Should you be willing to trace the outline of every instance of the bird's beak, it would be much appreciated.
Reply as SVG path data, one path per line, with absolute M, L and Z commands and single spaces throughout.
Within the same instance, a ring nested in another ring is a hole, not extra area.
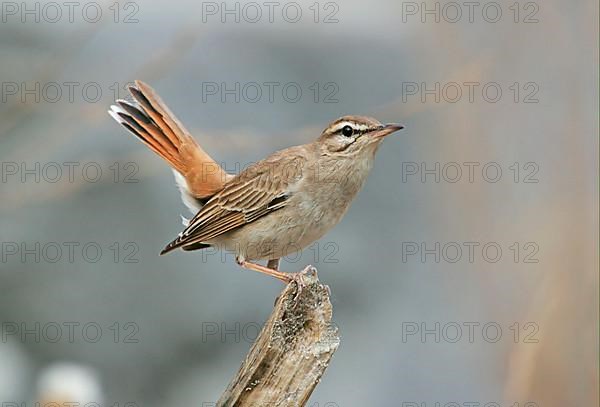
M 376 130 L 371 133 L 372 137 L 377 138 L 382 138 L 387 136 L 391 134 L 404 128 L 404 126 L 400 124 L 390 123 L 391 124 L 386 124 L 381 127 L 380 129 Z

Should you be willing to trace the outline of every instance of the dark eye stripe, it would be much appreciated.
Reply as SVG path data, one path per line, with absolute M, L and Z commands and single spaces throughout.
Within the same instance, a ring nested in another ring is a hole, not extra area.
M 353 134 L 356 135 L 361 135 L 369 131 L 371 129 L 365 128 L 363 128 L 359 129 L 354 126 L 352 126 L 347 124 L 342 127 L 334 131 L 334 134 L 338 134 L 343 135 L 343 131 L 344 127 L 348 126 L 352 128 L 353 130 Z
M 354 135 L 358 135 L 359 136 L 375 129 L 368 127 L 362 126 L 352 122 L 344 121 L 340 121 L 329 128 L 325 134 L 332 135 L 342 135 L 343 129 L 346 125 L 352 127 Z

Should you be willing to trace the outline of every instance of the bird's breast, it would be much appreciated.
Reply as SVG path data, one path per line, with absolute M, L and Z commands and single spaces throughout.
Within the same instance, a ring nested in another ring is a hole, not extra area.
M 371 167 L 371 162 L 348 164 L 341 162 L 333 166 L 328 163 L 303 174 L 300 181 L 289 190 L 289 197 L 285 206 L 215 240 L 214 244 L 223 244 L 226 248 L 252 260 L 281 258 L 299 252 L 322 237 L 340 221 L 364 183 Z

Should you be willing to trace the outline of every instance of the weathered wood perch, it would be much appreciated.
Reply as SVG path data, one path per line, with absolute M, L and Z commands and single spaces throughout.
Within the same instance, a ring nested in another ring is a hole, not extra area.
M 270 406 L 304 406 L 322 376 L 339 344 L 338 329 L 331 325 L 332 307 L 329 297 L 329 288 L 318 281 L 316 269 L 310 266 L 301 272 L 299 279 L 288 284 L 275 302 L 274 310 L 254 343 L 236 375 L 218 401 L 216 406 Z

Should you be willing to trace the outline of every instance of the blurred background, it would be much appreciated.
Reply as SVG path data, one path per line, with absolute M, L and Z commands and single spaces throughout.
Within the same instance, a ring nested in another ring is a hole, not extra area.
M 66 401 L 114 406 L 211 406 L 232 379 L 282 287 L 280 282 L 239 268 L 231 255 L 208 252 L 157 254 L 181 229 L 180 214 L 187 215 L 167 165 L 116 124 L 105 112 L 135 78 L 151 84 L 207 151 L 233 173 L 276 150 L 313 140 L 330 121 L 344 114 L 363 114 L 404 123 L 407 129 L 384 142 L 369 180 L 341 224 L 317 243 L 281 264 L 284 270 L 295 271 L 314 263 L 322 281 L 329 285 L 341 344 L 308 406 L 403 405 L 407 407 L 473 403 L 491 406 L 598 406 L 598 3 L 593 1 L 474 2 L 474 6 L 450 2 L 345 1 L 251 3 L 141 0 L 112 2 L 3 2 L 0 29 L 0 160 L 1 164 L 0 399 L 5 402 Z

